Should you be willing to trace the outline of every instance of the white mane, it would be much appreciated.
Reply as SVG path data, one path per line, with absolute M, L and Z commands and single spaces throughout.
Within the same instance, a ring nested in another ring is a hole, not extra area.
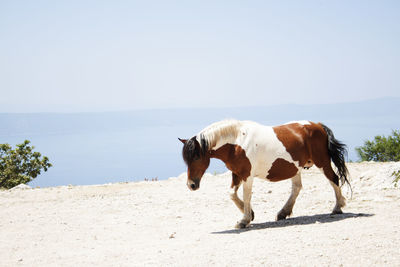
M 231 119 L 229 120 L 225 120 L 214 123 L 208 126 L 199 133 L 196 137 L 200 144 L 201 137 L 207 140 L 208 145 L 208 149 L 212 149 L 217 146 L 222 145 L 226 143 L 231 142 L 237 137 L 239 129 L 241 125 L 241 121 Z

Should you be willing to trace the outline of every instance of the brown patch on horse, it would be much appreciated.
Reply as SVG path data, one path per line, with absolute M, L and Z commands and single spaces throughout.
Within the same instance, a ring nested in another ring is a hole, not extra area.
M 251 164 L 244 150 L 241 146 L 237 145 L 230 144 L 226 144 L 215 150 L 210 151 L 211 157 L 213 158 L 217 158 L 223 161 L 228 169 L 232 171 L 233 175 L 232 183 L 231 187 L 235 186 L 240 185 L 241 181 L 245 181 L 250 175 L 251 168 Z
M 310 122 L 310 124 L 303 125 L 298 123 L 293 123 L 272 127 L 277 137 L 285 147 L 287 152 L 291 155 L 292 159 L 299 162 L 299 166 L 304 167 L 310 167 L 314 164 L 320 168 L 325 165 L 327 160 L 330 162 L 330 157 L 327 158 L 327 136 L 321 125 L 316 123 Z
M 299 165 L 306 168 L 315 164 L 318 168 L 322 168 L 327 178 L 336 184 L 338 184 L 338 178 L 332 169 L 331 164 L 331 159 L 328 152 L 328 138 L 327 134 L 320 123 L 316 123 L 310 122 L 310 125 L 303 125 L 298 123 L 294 123 L 272 127 L 277 137 L 285 147 L 287 152 L 289 153 L 294 161 L 299 161 Z
M 272 127 L 277 137 L 285 147 L 287 152 L 289 153 L 294 161 L 299 161 L 299 166 L 304 167 L 311 158 L 310 150 L 310 146 L 308 143 L 308 137 L 309 133 L 308 129 L 304 125 L 297 123 L 293 123 L 289 124 Z
M 270 180 L 271 181 L 275 182 L 283 180 L 294 177 L 298 171 L 298 169 L 295 165 L 295 164 L 289 162 L 284 159 L 280 158 L 277 158 L 273 163 L 270 169 L 266 178 Z

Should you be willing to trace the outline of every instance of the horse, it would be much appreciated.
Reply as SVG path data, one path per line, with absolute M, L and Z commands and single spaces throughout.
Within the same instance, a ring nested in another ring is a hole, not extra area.
M 309 121 L 295 121 L 276 126 L 265 126 L 252 121 L 224 120 L 209 125 L 190 139 L 177 138 L 183 143 L 182 156 L 187 166 L 187 187 L 193 191 L 199 189 L 201 179 L 209 165 L 211 157 L 221 160 L 232 173 L 232 180 L 231 187 L 233 191 L 230 196 L 234 203 L 243 214 L 242 219 L 236 223 L 236 228 L 247 228 L 254 219 L 254 212 L 251 207 L 252 185 L 255 177 L 274 182 L 291 178 L 292 184 L 291 195 L 281 210 L 277 213 L 276 220 L 282 220 L 291 215 L 296 199 L 302 187 L 301 176 L 302 170 L 315 166 L 319 168 L 329 181 L 335 193 L 336 201 L 332 214 L 340 214 L 345 204 L 345 199 L 342 194 L 339 179 L 342 185 L 346 183 L 350 186 L 347 176 L 348 172 L 345 162 L 345 157 L 347 153 L 346 145 L 334 138 L 332 130 L 323 124 Z M 239 198 L 237 192 L 241 185 L 243 185 L 243 201 Z M 332 169 L 331 160 L 336 167 L 336 172 Z

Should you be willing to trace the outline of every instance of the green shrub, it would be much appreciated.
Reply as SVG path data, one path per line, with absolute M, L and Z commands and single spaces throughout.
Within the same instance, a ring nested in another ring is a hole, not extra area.
M 381 162 L 390 161 L 400 161 L 400 130 L 393 130 L 391 135 L 387 137 L 383 136 L 375 136 L 374 141 L 365 141 L 364 146 L 358 147 L 357 146 L 356 151 L 362 162 L 363 161 L 377 161 Z
M 29 145 L 31 141 L 25 140 L 22 144 L 18 144 L 14 150 L 12 148 L 9 144 L 0 144 L 0 188 L 4 188 L 8 189 L 13 187 L 22 183 L 27 183 L 38 176 L 41 172 L 41 170 L 47 171 L 52 165 L 47 157 L 41 155 L 41 153 L 33 151 L 34 147 Z
M 392 174 L 392 175 L 394 178 L 393 182 L 395 187 L 397 187 L 398 183 L 400 180 L 400 170 L 396 170 L 398 171 L 394 171 Z

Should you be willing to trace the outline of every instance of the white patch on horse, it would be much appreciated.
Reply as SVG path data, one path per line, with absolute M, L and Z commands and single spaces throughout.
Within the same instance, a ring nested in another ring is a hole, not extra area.
M 308 121 L 304 120 L 299 120 L 301 121 L 292 121 L 285 123 L 285 125 L 290 124 L 297 123 L 303 125 L 310 125 L 312 124 Z
M 240 145 L 245 150 L 246 154 L 250 161 L 252 166 L 251 172 L 251 176 L 255 176 L 261 178 L 266 179 L 271 168 L 276 159 L 280 158 L 294 164 L 298 169 L 299 165 L 299 162 L 293 160 L 291 156 L 287 151 L 285 147 L 277 137 L 272 127 L 258 124 L 258 123 L 246 121 L 244 122 L 241 131 L 247 132 L 246 136 L 239 136 L 236 144 Z M 257 147 L 253 146 L 257 143 Z

